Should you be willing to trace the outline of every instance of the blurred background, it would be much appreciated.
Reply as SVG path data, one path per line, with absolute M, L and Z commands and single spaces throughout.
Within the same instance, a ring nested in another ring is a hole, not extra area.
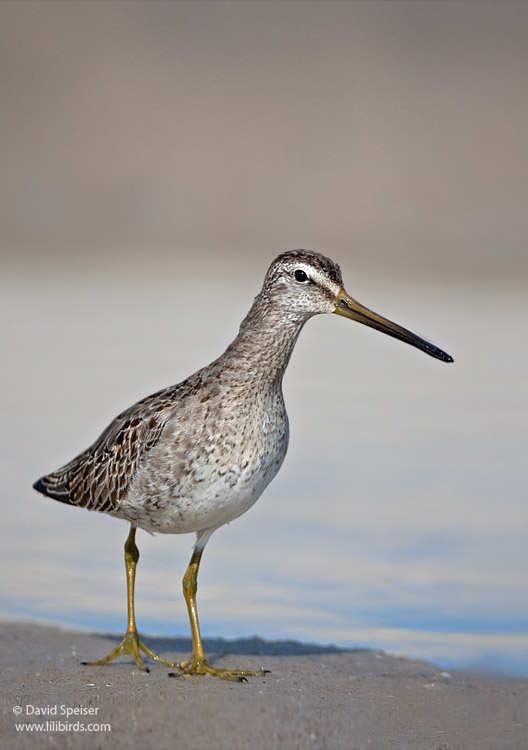
M 201 568 L 200 604 L 204 635 L 232 637 L 252 635 L 381 648 L 434 660 L 445 666 L 475 666 L 528 675 L 528 625 L 526 524 L 528 200 L 528 6 L 523 2 L 200 2 L 2 2 L 0 6 L 0 214 L 2 366 L 1 378 L 2 570 L 0 597 L 4 615 L 118 632 L 125 626 L 125 586 L 121 560 L 126 524 L 47 500 L 30 489 L 33 481 L 87 447 L 118 412 L 146 394 L 182 379 L 217 356 L 234 337 L 274 255 L 297 246 L 322 251 L 340 263 L 348 292 L 373 309 L 433 340 L 456 358 L 449 366 L 344 319 L 322 317 L 310 321 L 298 344 L 284 382 L 291 427 L 290 451 L 282 471 L 250 513 L 213 535 Z M 189 632 L 179 585 L 194 540 L 139 534 L 138 624 L 143 633 L 182 634 Z

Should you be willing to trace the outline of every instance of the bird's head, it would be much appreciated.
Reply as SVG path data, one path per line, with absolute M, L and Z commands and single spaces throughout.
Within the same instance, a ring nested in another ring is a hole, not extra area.
M 306 319 L 314 315 L 324 313 L 334 313 L 366 325 L 418 348 L 433 357 L 445 362 L 452 362 L 453 358 L 445 352 L 421 337 L 365 307 L 350 296 L 344 288 L 340 267 L 330 259 L 318 253 L 305 250 L 295 250 L 283 253 L 276 258 L 269 267 L 264 283 L 262 294 L 286 314 Z

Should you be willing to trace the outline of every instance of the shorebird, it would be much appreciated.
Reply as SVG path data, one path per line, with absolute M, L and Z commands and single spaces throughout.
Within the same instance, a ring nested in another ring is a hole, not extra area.
M 184 674 L 210 674 L 227 680 L 243 680 L 262 671 L 218 669 L 206 662 L 202 644 L 196 602 L 198 569 L 206 543 L 215 530 L 243 514 L 254 504 L 281 467 L 288 447 L 288 420 L 282 393 L 282 378 L 302 327 L 313 315 L 332 312 L 371 327 L 407 343 L 444 362 L 453 362 L 452 357 L 431 343 L 363 306 L 345 292 L 339 266 L 327 257 L 309 250 L 283 252 L 270 264 L 263 285 L 233 342 L 219 358 L 177 385 L 162 390 L 142 400 L 120 414 L 89 448 L 62 468 L 37 480 L 33 486 L 41 493 L 68 504 L 102 512 L 130 522 L 130 530 L 125 545 L 128 626 L 122 642 L 104 658 L 90 664 L 104 664 L 122 654 L 129 654 L 140 668 L 146 670 L 141 653 L 156 661 L 180 668 L 173 676 Z M 192 636 L 191 659 L 178 665 L 155 654 L 139 638 L 134 615 L 134 582 L 139 553 L 135 541 L 137 526 L 152 533 L 182 534 L 193 532 L 197 535 L 191 559 L 182 581 Z

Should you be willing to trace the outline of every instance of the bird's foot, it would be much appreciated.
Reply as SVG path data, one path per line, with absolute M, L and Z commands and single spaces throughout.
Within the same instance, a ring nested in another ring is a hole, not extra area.
M 125 634 L 121 642 L 105 657 L 99 660 L 92 662 L 82 662 L 83 665 L 97 666 L 105 664 L 119 656 L 124 655 L 130 655 L 138 667 L 145 672 L 150 672 L 144 663 L 141 654 L 141 650 L 151 661 L 162 663 L 168 666 L 177 667 L 181 666 L 177 662 L 173 662 L 163 658 L 154 652 L 141 641 L 137 632 L 132 631 Z
M 217 668 L 210 665 L 206 659 L 200 659 L 193 657 L 191 659 L 179 665 L 180 671 L 175 673 L 169 673 L 168 677 L 178 677 L 195 674 L 202 675 L 210 675 L 225 680 L 242 682 L 247 681 L 247 677 L 258 676 L 263 676 L 270 671 L 262 669 L 256 671 L 252 670 L 236 670 Z

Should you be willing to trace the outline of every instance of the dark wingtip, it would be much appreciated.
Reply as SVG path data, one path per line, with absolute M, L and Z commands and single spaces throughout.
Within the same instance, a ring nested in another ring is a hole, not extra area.
M 68 493 L 64 491 L 64 488 L 57 488 L 50 485 L 50 483 L 45 481 L 49 478 L 45 475 L 33 483 L 32 487 L 39 492 L 46 496 L 66 504 L 70 504 L 70 499 Z
M 39 492 L 43 494 L 47 494 L 47 490 L 46 486 L 43 481 L 43 477 L 41 477 L 33 483 L 32 487 Z

